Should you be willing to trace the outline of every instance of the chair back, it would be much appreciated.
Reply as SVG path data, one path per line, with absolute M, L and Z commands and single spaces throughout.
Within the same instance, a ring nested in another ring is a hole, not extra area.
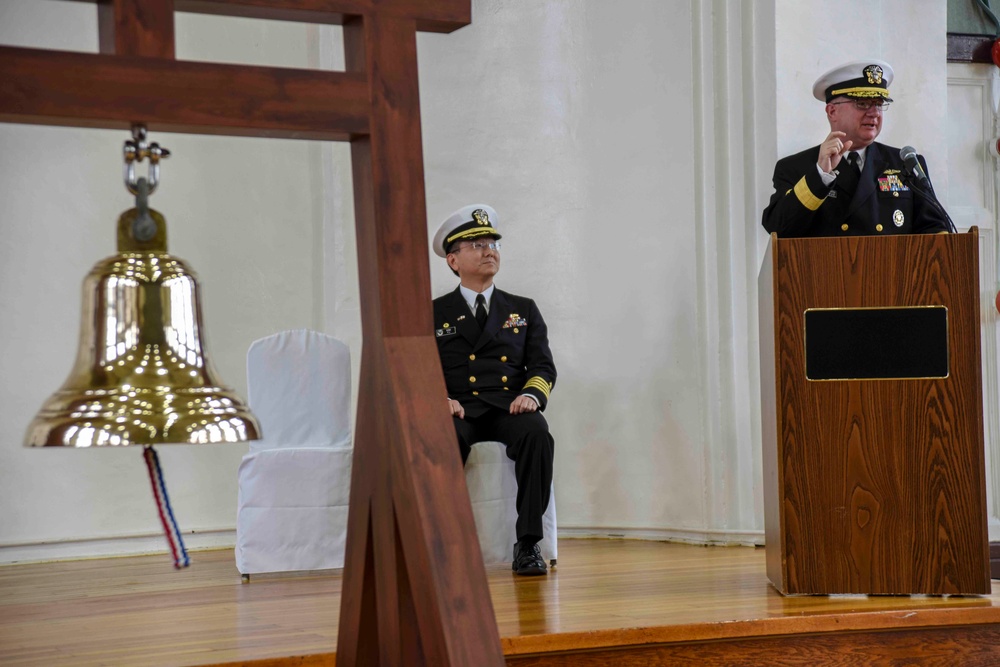
M 250 452 L 274 449 L 310 447 L 351 448 L 351 372 L 349 348 L 334 337 L 311 330 L 301 329 L 281 332 L 253 341 L 247 355 L 248 400 L 261 425 L 262 439 L 250 443 Z

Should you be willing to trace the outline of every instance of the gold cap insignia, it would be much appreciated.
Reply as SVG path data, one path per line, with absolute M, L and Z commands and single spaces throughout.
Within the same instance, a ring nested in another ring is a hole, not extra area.
M 482 209 L 476 209 L 472 214 L 474 220 L 478 225 L 489 226 L 490 222 L 486 211 Z
M 872 64 L 864 68 L 863 72 L 869 84 L 876 84 L 881 85 L 883 78 L 883 70 L 881 66 Z

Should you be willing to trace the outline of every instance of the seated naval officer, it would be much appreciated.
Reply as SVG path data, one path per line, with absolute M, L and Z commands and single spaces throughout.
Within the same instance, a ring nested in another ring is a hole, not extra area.
M 888 63 L 876 59 L 849 63 L 831 70 L 820 77 L 813 86 L 813 96 L 826 103 L 825 110 L 831 131 L 821 144 L 778 161 L 773 174 L 774 192 L 763 214 L 762 225 L 769 232 L 777 232 L 780 237 L 802 237 L 930 233 L 948 232 L 952 226 L 926 183 L 926 164 L 913 153 L 908 167 L 898 149 L 875 141 L 881 131 L 885 112 L 891 102 L 888 87 L 893 79 L 893 70 Z M 912 170 L 923 170 L 921 182 L 915 180 Z
M 478 203 L 460 209 L 445 220 L 434 237 L 433 249 L 461 280 L 456 290 L 433 301 L 435 334 L 448 392 L 448 406 L 456 429 L 463 466 L 475 442 L 493 440 L 505 443 L 507 456 L 515 462 L 517 522 L 512 568 L 519 575 L 544 575 L 547 569 L 537 543 L 543 538 L 542 517 L 548 505 L 552 480 L 554 442 L 543 414 L 557 374 L 548 343 L 546 324 L 533 300 L 496 289 L 493 280 L 500 267 L 500 235 L 496 229 L 497 215 L 492 207 Z

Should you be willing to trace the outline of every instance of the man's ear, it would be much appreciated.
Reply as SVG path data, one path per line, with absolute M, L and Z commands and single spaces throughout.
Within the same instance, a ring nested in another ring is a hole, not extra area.
M 454 253 L 450 253 L 446 256 L 446 260 L 450 269 L 456 273 L 458 269 L 458 265 L 457 258 Z

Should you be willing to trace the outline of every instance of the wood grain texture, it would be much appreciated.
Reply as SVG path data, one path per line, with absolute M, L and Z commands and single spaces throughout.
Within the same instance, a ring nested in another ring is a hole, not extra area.
M 173 59 L 175 55 L 174 0 L 102 0 L 98 6 L 99 45 L 101 53 L 125 56 L 135 56 Z
M 377 13 L 383 16 L 415 20 L 418 31 L 451 32 L 471 22 L 471 3 L 467 0 L 282 0 L 278 2 L 271 0 L 174 0 L 175 11 L 314 23 L 343 24 L 345 20 Z M 100 3 L 110 2 L 115 0 L 76 0 L 81 2 Z
M 781 581 L 783 577 L 784 543 L 781 537 L 783 530 L 780 508 L 780 490 L 782 486 L 782 471 L 778 464 L 777 447 L 768 444 L 778 442 L 778 430 L 776 385 L 778 356 L 775 341 L 775 328 L 772 324 L 775 320 L 775 243 L 778 235 L 773 232 L 765 253 L 758 278 L 758 307 L 760 366 L 762 434 L 762 469 L 764 478 L 765 544 L 770 545 L 766 552 L 768 577 L 773 581 Z
M 369 135 L 351 142 L 364 340 L 341 614 L 339 662 L 346 665 L 501 665 L 503 659 L 453 425 L 442 400 L 447 394 L 433 335 L 418 87 L 415 20 L 380 15 L 347 20 L 344 30 L 347 71 L 367 76 L 371 113 Z
M 151 131 L 345 140 L 368 132 L 369 102 L 365 78 L 359 74 L 203 63 L 144 58 L 0 47 L 0 122 L 10 122 L 122 129 L 128 130 L 134 122 L 144 122 Z
M 768 484 L 777 481 L 779 495 L 765 494 L 769 535 L 778 514 L 780 541 L 768 541 L 769 550 L 780 550 L 781 578 L 771 580 L 787 593 L 974 594 L 989 591 L 980 361 L 977 234 L 957 235 L 791 239 L 773 240 L 775 261 L 773 288 L 777 439 L 764 444 L 775 452 L 764 456 Z M 803 310 L 810 308 L 921 306 L 942 304 L 948 308 L 950 376 L 942 379 L 810 382 L 805 379 Z
M 625 648 L 548 654 L 508 658 L 507 667 L 605 667 L 611 665 L 622 667 L 772 667 L 779 665 L 786 667 L 890 667 L 919 664 L 923 667 L 995 667 L 1000 661 L 1000 625 L 979 625 L 915 631 L 840 633 L 830 635 L 803 635 L 651 646 L 634 646 Z
M 707 651 L 724 651 L 710 643 L 753 641 L 790 641 L 803 634 L 804 650 L 828 640 L 830 652 L 813 665 L 837 664 L 830 657 L 850 649 L 858 634 L 879 633 L 879 642 L 890 644 L 892 633 L 948 631 L 1000 623 L 1000 595 L 980 597 L 875 596 L 781 596 L 767 583 L 764 550 L 744 547 L 705 547 L 644 541 L 561 539 L 560 565 L 543 578 L 516 578 L 505 563 L 485 568 L 503 650 L 508 659 L 568 655 L 614 650 L 613 659 L 663 645 L 700 644 Z M 232 551 L 194 552 L 192 567 L 175 572 L 167 555 L 0 566 L 0 664 L 24 667 L 115 665 L 329 665 L 334 663 L 343 576 L 338 572 L 254 575 L 249 584 L 241 584 Z M 967 642 L 956 634 L 937 642 L 968 650 Z M 761 655 L 785 656 L 789 649 L 779 642 Z M 907 664 L 908 646 L 899 643 L 895 664 Z

